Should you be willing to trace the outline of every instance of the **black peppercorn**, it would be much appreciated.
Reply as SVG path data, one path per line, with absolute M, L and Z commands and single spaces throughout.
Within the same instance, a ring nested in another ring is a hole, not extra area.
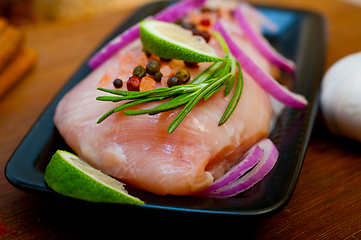
M 123 81 L 120 79 L 115 79 L 113 82 L 113 86 L 116 88 L 122 88 L 123 85 Z

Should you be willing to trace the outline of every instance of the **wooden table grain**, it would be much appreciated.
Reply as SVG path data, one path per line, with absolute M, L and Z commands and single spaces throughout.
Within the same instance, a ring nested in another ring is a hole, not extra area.
M 147 239 L 154 237 L 165 239 L 181 239 L 193 236 L 204 237 L 222 237 L 237 236 L 242 239 L 361 239 L 361 157 L 360 144 L 349 140 L 340 138 L 329 134 L 323 123 L 321 114 L 319 115 L 314 128 L 302 169 L 295 191 L 288 205 L 278 213 L 265 219 L 252 221 L 243 221 L 236 219 L 227 219 L 221 220 L 198 218 L 188 218 L 183 216 L 171 217 L 152 212 L 144 214 L 137 212 L 130 212 L 124 209 L 114 211 L 108 207 L 94 208 L 92 204 L 34 195 L 18 190 L 8 183 L 3 173 L 0 174 L 0 222 L 8 229 L 15 233 L 5 235 L 4 239 L 107 239 L 111 238 L 126 239 Z M 60 89 L 91 53 L 113 29 L 130 16 L 138 5 L 134 3 L 130 9 L 92 16 L 82 20 L 73 22 L 58 22 L 22 26 L 27 35 L 27 45 L 36 49 L 40 55 L 37 67 L 0 100 L 0 169 L 4 169 L 7 162 L 11 155 L 45 108 Z M 361 50 L 361 7 L 340 0 L 271 0 L 253 0 L 249 2 L 265 5 L 307 10 L 319 13 L 324 17 L 327 25 L 328 41 L 325 70 L 342 57 Z

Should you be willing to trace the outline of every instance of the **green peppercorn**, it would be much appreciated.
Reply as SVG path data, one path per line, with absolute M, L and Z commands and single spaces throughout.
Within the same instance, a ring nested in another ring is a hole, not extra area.
M 180 80 L 182 84 L 187 83 L 190 79 L 190 73 L 185 69 L 181 69 L 177 71 L 175 75 L 175 76 L 179 77 Z
M 116 88 L 121 88 L 123 85 L 123 81 L 120 79 L 115 79 L 113 82 L 113 86 Z
M 160 62 L 159 60 L 155 59 L 151 59 L 148 63 L 146 67 L 146 72 L 150 75 L 154 76 L 158 71 L 159 73 L 161 63 Z
M 146 69 L 141 65 L 139 65 L 135 67 L 133 71 L 133 76 L 138 76 L 136 77 L 142 78 L 146 76 Z
M 153 77 L 153 79 L 157 82 L 161 82 L 161 81 L 163 74 L 159 71 L 156 73 L 155 74 Z
M 172 76 L 167 80 L 167 84 L 169 88 L 177 85 L 181 85 L 181 81 L 180 78 L 174 75 Z

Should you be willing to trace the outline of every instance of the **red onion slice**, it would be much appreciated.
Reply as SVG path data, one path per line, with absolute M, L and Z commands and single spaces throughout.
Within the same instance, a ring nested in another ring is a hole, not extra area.
M 189 13 L 191 11 L 202 6 L 206 3 L 207 0 L 187 0 L 183 1 L 180 1 L 170 6 L 156 14 L 154 17 L 157 20 L 169 22 L 174 22 L 178 20 Z
M 256 166 L 249 172 L 245 175 L 230 184 L 207 194 L 207 196 L 212 197 L 225 198 L 234 196 L 250 188 L 265 177 L 270 171 L 274 166 L 277 160 L 279 154 L 277 149 L 271 140 L 267 138 L 260 141 L 256 144 L 264 151 L 264 155 Z
M 93 69 L 97 68 L 114 54 L 121 49 L 130 43 L 140 37 L 139 30 L 139 23 L 137 23 L 105 45 L 104 47 L 92 56 L 88 62 L 88 65 Z M 190 11 L 203 5 L 207 0 L 188 0 L 184 1 L 180 1 L 164 9 L 154 16 L 154 19 L 162 21 L 173 22 L 179 19 L 184 16 Z
M 226 27 L 227 23 L 221 19 L 216 22 L 214 29 L 220 32 L 224 38 L 228 45 L 230 50 L 234 56 L 239 62 L 244 70 L 266 91 L 276 99 L 281 102 L 288 106 L 299 108 L 303 108 L 307 106 L 308 101 L 303 96 L 290 91 L 285 87 L 278 83 L 274 78 L 270 76 L 259 68 L 240 48 L 233 40 L 230 35 Z
M 92 56 L 88 62 L 88 65 L 93 69 L 97 68 L 99 66 L 112 56 L 115 53 L 133 41 L 140 37 L 139 27 L 140 29 L 139 23 L 137 23 L 115 38 L 108 43 L 100 50 L 93 56 Z
M 255 145 L 249 149 L 246 153 L 244 153 L 240 159 L 240 162 L 221 177 L 214 181 L 212 185 L 201 193 L 201 195 L 206 195 L 211 192 L 228 185 L 236 180 L 249 170 L 255 166 L 260 160 L 264 155 L 264 154 L 263 150 L 257 145 Z
M 263 36 L 263 35 L 254 30 L 252 26 L 245 15 L 246 12 L 253 8 L 249 4 L 245 3 L 240 3 L 234 13 L 235 18 L 236 18 L 244 32 L 254 45 L 261 53 L 265 57 L 270 61 L 285 71 L 291 73 L 295 72 L 295 65 L 293 61 L 287 59 L 276 51 Z

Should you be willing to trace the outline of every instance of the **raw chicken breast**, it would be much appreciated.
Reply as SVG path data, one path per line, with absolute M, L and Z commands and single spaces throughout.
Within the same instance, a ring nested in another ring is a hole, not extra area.
M 242 154 L 259 140 L 268 136 L 272 110 L 268 96 L 264 91 L 248 74 L 244 72 L 244 86 L 242 95 L 237 107 L 232 115 L 225 124 L 219 127 L 218 123 L 233 94 L 224 97 L 222 89 L 205 102 L 201 101 L 197 104 L 173 133 L 167 133 L 168 126 L 174 118 L 181 110 L 179 109 L 151 116 L 147 115 L 127 116 L 120 112 L 114 114 L 98 125 L 97 120 L 105 113 L 121 103 L 116 103 L 97 101 L 96 97 L 107 94 L 97 90 L 97 87 L 113 88 L 112 81 L 116 78 L 127 80 L 135 66 L 141 64 L 145 66 L 148 60 L 142 51 L 142 44 L 137 40 L 115 55 L 105 63 L 94 71 L 74 88 L 64 96 L 57 107 L 54 122 L 60 133 L 71 148 L 83 159 L 93 166 L 105 173 L 119 179 L 127 184 L 161 195 L 190 195 L 199 193 L 211 185 L 213 181 L 223 175 L 239 158 Z M 173 60 L 169 62 L 162 62 L 161 70 L 164 75 L 159 87 L 164 86 L 168 76 L 180 68 L 186 68 L 182 61 Z M 272 67 L 248 42 L 243 45 L 254 60 L 261 63 L 260 68 L 272 75 Z M 197 69 L 188 69 L 193 77 L 207 67 L 210 63 L 201 63 Z M 154 107 L 160 103 L 149 103 L 131 108 L 137 109 Z M 211 39 L 210 44 L 217 48 L 217 43 Z M 240 43 L 248 40 L 239 38 Z

